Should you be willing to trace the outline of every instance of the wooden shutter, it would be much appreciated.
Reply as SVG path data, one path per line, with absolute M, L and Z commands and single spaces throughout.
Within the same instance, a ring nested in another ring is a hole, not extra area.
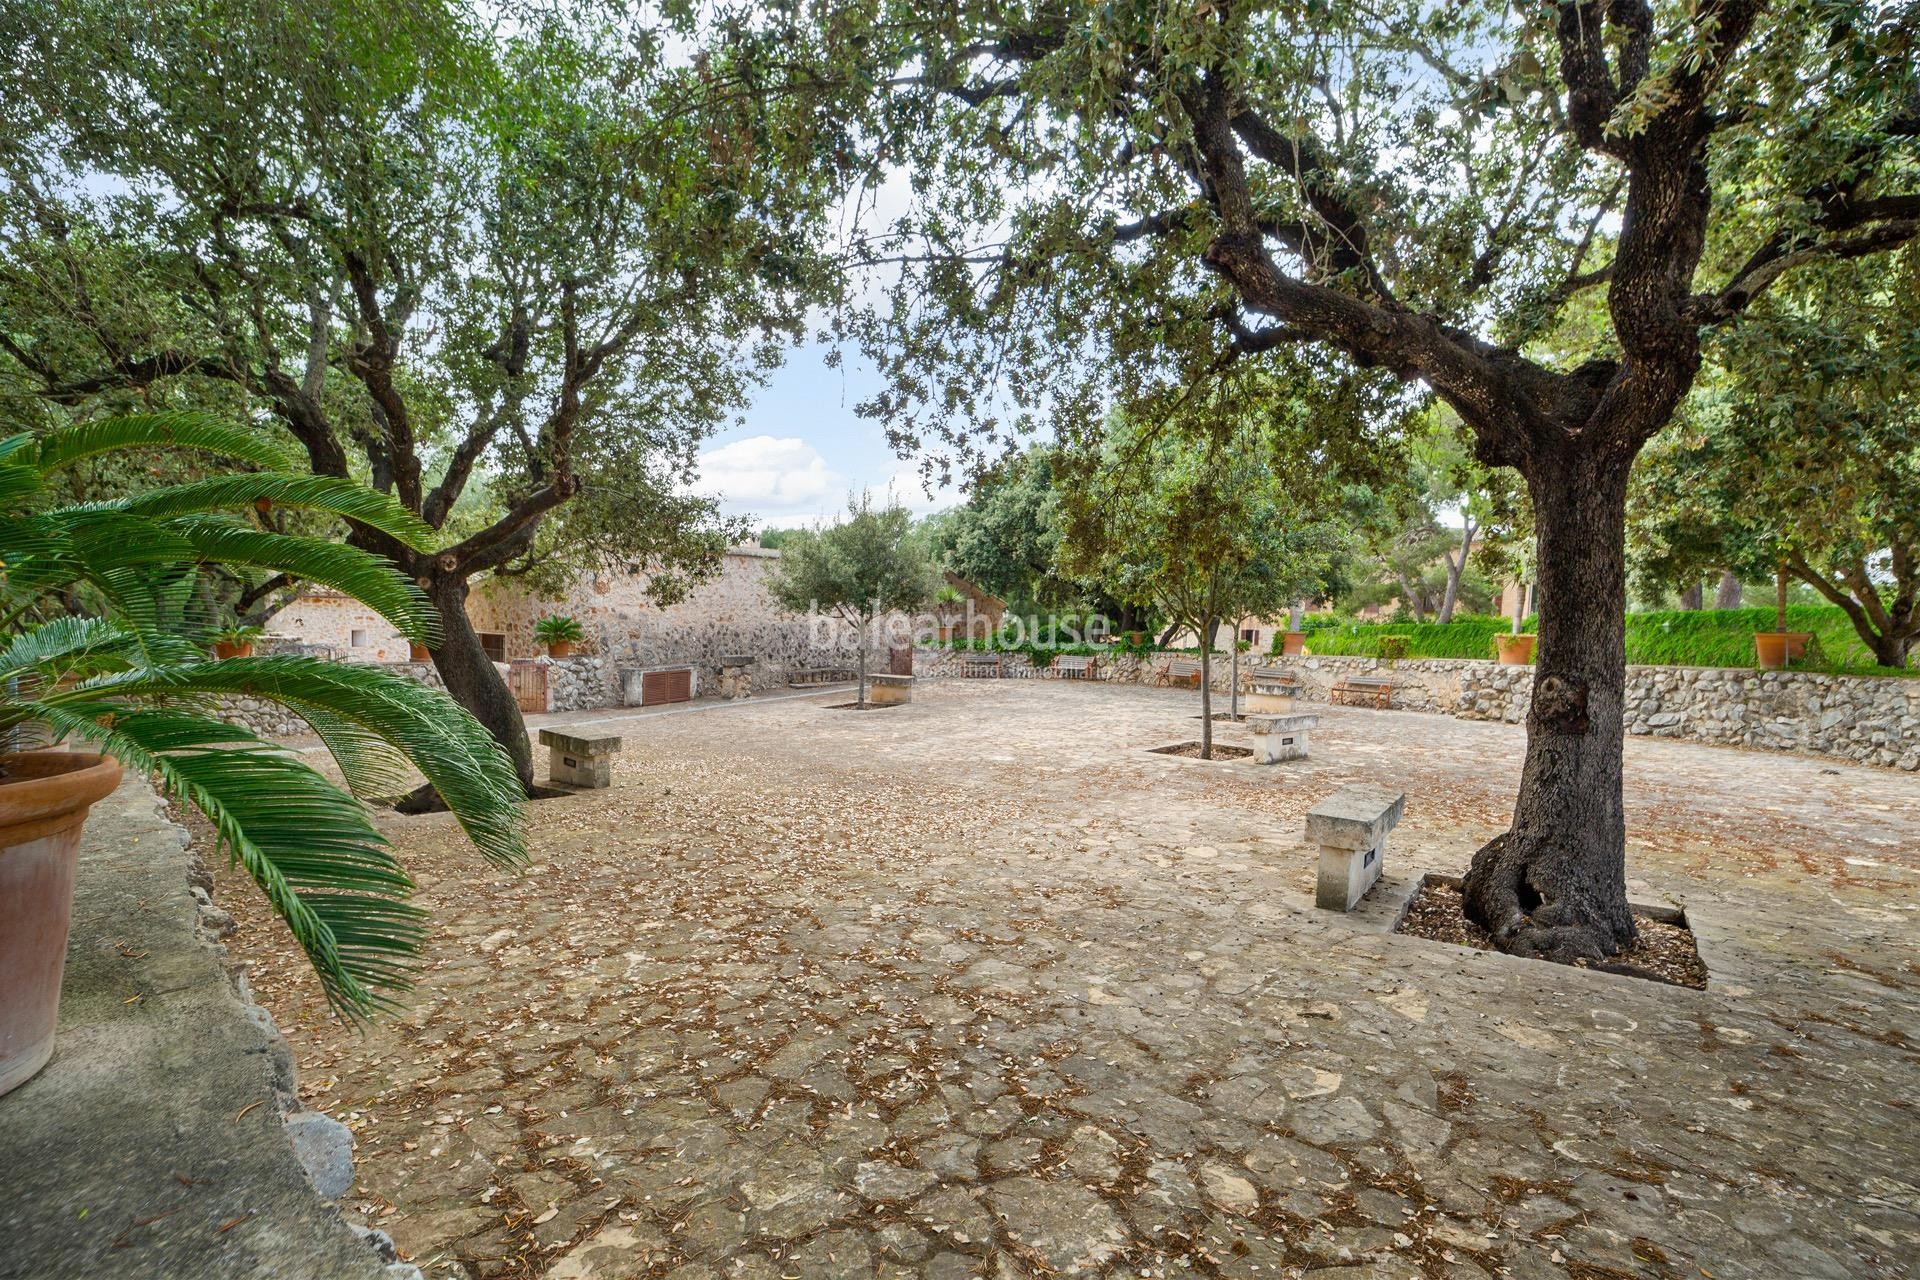
M 641 701 L 642 705 L 688 701 L 691 697 L 691 671 L 687 669 L 645 672 L 642 677 Z

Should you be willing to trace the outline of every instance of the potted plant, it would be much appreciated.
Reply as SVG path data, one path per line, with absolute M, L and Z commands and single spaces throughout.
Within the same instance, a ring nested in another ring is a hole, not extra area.
M 415 663 L 427 663 L 432 661 L 432 654 L 429 646 L 419 642 L 409 642 L 409 661 Z
M 1298 656 L 1303 654 L 1306 637 L 1305 631 L 1289 630 L 1283 634 L 1282 639 L 1281 653 L 1285 656 Z
M 1781 669 L 1790 665 L 1791 660 L 1804 657 L 1813 633 L 1788 632 L 1787 625 L 1788 572 L 1786 563 L 1782 560 L 1776 570 L 1776 624 L 1774 632 L 1755 632 L 1756 660 L 1761 669 Z
M 264 501 L 357 522 L 425 552 L 434 532 L 401 505 L 350 480 L 296 472 L 260 435 L 193 414 L 149 414 L 101 420 L 39 438 L 20 434 L 0 441 L 0 490 L 9 496 L 0 531 L 0 735 L 31 724 L 65 750 L 0 754 L 0 1094 L 26 1081 L 51 1056 L 81 833 L 89 807 L 114 790 L 123 765 L 205 815 L 230 859 L 255 881 L 306 952 L 332 1005 L 349 1017 L 367 1017 L 403 988 L 423 931 L 421 912 L 406 902 L 412 884 L 356 795 L 380 795 L 402 783 L 402 763 L 423 772 L 486 855 L 505 863 L 523 859 L 515 769 L 481 725 L 444 694 L 378 667 L 293 656 L 206 660 L 181 612 L 203 567 L 230 557 L 249 571 L 293 574 L 365 602 L 410 637 L 433 638 L 435 615 L 416 586 L 389 563 L 350 546 L 263 530 L 226 513 Z M 55 505 L 46 478 L 76 461 L 121 449 L 187 447 L 246 461 L 260 470 L 73 506 Z M 346 787 L 219 715 L 222 701 L 238 696 L 268 698 L 324 727 Z
M 933 602 L 938 628 L 938 637 L 941 644 L 947 644 L 951 641 L 955 619 L 961 614 L 966 601 L 966 596 L 950 584 L 941 587 L 934 593 Z
M 1537 636 L 1516 631 L 1508 634 L 1496 635 L 1493 639 L 1498 663 L 1502 665 L 1527 665 L 1532 662 Z
M 263 627 L 249 625 L 234 625 L 217 631 L 212 635 L 214 653 L 217 658 L 224 659 L 253 656 L 255 642 L 265 634 Z
M 584 641 L 584 631 L 578 621 L 566 615 L 549 615 L 538 619 L 532 632 L 536 641 L 545 645 L 551 658 L 558 660 L 570 656 L 574 646 Z

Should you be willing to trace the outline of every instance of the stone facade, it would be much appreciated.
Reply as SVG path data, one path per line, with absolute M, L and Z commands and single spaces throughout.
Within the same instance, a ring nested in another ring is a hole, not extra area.
M 852 660 L 853 650 L 845 635 L 814 635 L 806 617 L 785 612 L 773 601 L 766 584 L 778 561 L 778 551 L 739 546 L 726 554 L 720 574 L 671 607 L 651 604 L 646 573 L 611 572 L 583 580 L 561 599 L 542 599 L 509 582 L 492 581 L 475 590 L 468 611 L 478 630 L 503 634 L 508 658 L 534 657 L 533 625 L 542 615 L 563 614 L 578 619 L 587 635 L 586 651 L 608 662 L 603 671 L 607 701 L 577 705 L 618 705 L 618 669 L 693 665 L 698 689 L 719 688 L 721 657 L 745 653 L 757 659 L 751 677 L 756 690 L 785 685 L 789 667 Z

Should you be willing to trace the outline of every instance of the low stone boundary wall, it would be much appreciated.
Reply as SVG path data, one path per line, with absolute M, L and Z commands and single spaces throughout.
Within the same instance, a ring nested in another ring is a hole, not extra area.
M 1910 771 L 1920 770 L 1920 679 L 1744 669 L 1629 666 L 1625 702 L 1626 732 L 1767 750 L 1801 752 Z M 1344 656 L 1242 657 L 1240 669 L 1243 688 L 1250 684 L 1255 667 L 1278 667 L 1299 676 L 1302 702 L 1327 702 L 1332 685 L 1350 675 L 1374 675 L 1391 677 L 1395 709 L 1522 724 L 1530 704 L 1533 668 L 1471 659 L 1380 659 Z M 1102 678 L 1128 683 L 1157 684 L 1172 654 L 1102 656 Z M 918 649 L 914 660 L 917 675 L 959 676 L 962 650 Z M 1007 677 L 1035 676 L 1025 653 L 1003 654 Z M 1217 660 L 1212 678 L 1216 691 L 1227 690 L 1229 660 Z

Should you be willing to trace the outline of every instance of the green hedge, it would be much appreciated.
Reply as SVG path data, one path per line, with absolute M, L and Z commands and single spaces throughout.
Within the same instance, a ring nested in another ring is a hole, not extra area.
M 1714 667 L 1753 667 L 1755 660 L 1753 634 L 1774 629 L 1775 611 L 1770 608 L 1730 610 L 1668 611 L 1628 614 L 1626 621 L 1627 660 L 1630 664 Z M 1491 658 L 1494 637 L 1510 631 L 1510 620 L 1464 616 L 1451 623 L 1362 623 L 1349 620 L 1308 619 L 1307 649 L 1313 654 L 1381 657 L 1381 638 L 1391 635 L 1406 637 L 1407 658 Z M 1896 674 L 1876 665 L 1840 608 L 1826 605 L 1802 605 L 1788 608 L 1788 630 L 1814 634 L 1818 645 L 1805 666 L 1822 671 L 1885 675 Z M 1535 631 L 1535 619 L 1528 618 L 1523 630 Z M 1918 669 L 1897 674 L 1920 674 Z
M 1405 637 L 1408 658 L 1491 658 L 1494 636 L 1511 631 L 1510 621 L 1475 616 L 1458 618 L 1450 623 L 1346 623 L 1309 630 L 1305 646 L 1312 654 L 1381 657 L 1381 640 L 1387 636 Z M 1532 630 L 1531 619 L 1526 629 Z

